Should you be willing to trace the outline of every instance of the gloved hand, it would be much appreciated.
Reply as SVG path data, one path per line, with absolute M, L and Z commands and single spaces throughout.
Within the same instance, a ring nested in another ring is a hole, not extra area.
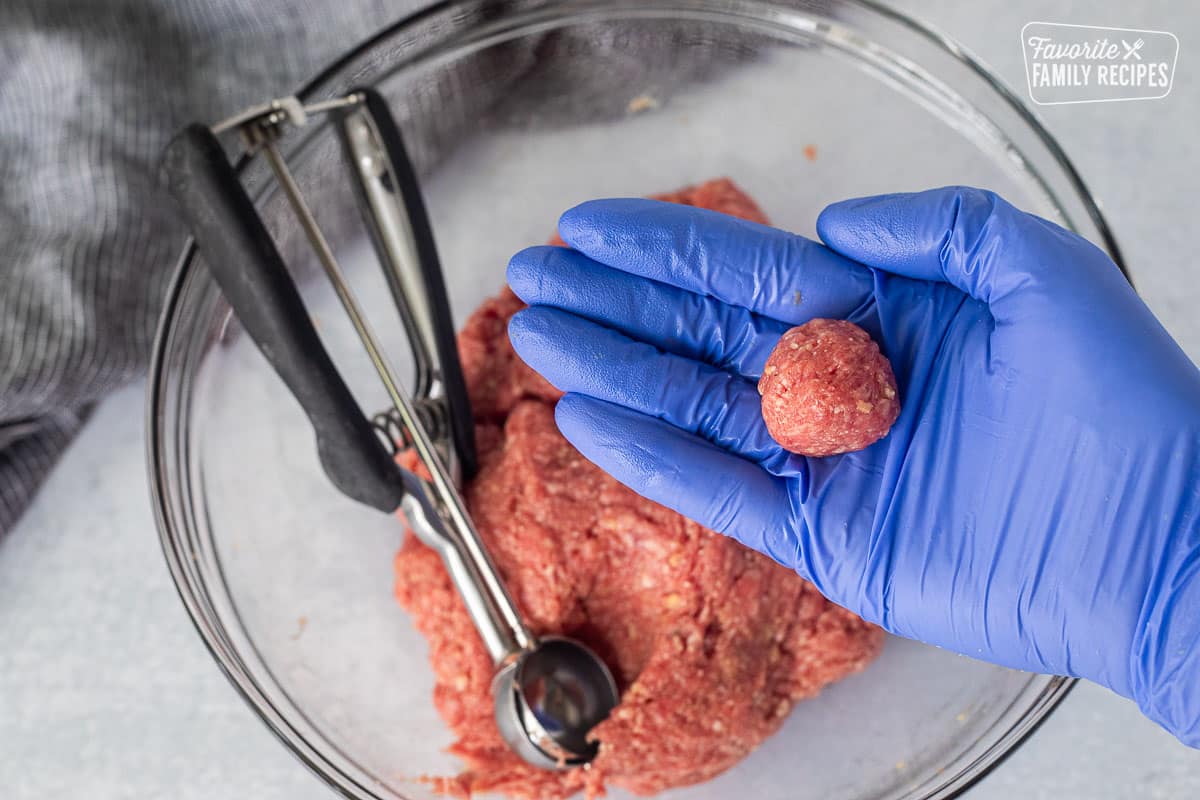
M 567 393 L 556 410 L 561 431 L 583 454 L 633 489 L 792 567 L 832 600 L 893 632 L 1011 667 L 1090 678 L 1138 701 L 1144 712 L 1193 746 L 1200 746 L 1200 375 L 1103 252 L 1079 237 L 977 189 L 945 189 L 840 202 L 826 209 L 816 225 L 825 246 L 786 232 L 696 209 L 639 199 L 588 202 L 564 214 L 558 230 L 572 249 L 536 246 L 513 257 L 507 276 L 514 291 L 532 306 L 510 322 L 511 341 L 522 358 Z M 870 331 L 895 368 L 903 410 L 889 436 L 862 452 L 809 460 L 781 450 L 765 432 L 755 383 L 781 332 L 815 317 L 848 318 Z

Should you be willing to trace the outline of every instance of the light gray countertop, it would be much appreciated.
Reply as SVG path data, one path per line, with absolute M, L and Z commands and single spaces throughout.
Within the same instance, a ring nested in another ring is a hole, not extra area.
M 327 798 L 332 795 L 278 744 L 224 681 L 187 619 L 163 564 L 146 489 L 143 444 L 143 385 L 135 385 L 107 399 L 63 459 L 21 523 L 0 545 L 0 782 L 4 797 L 173 798 Z M 1037 20 L 1169 30 L 1179 35 L 1181 49 L 1174 91 L 1162 101 L 1040 108 L 1038 113 L 1070 154 L 1101 201 L 1123 248 L 1141 294 L 1195 361 L 1200 358 L 1200 269 L 1195 262 L 1194 184 L 1200 174 L 1200 94 L 1193 47 L 1200 46 L 1200 7 L 1184 2 L 1038 2 L 1023 0 L 972 2 L 906 0 L 896 5 L 937 25 L 973 50 L 1024 96 L 1024 74 L 1018 35 L 1025 22 Z M 1200 752 L 1187 749 L 1140 716 L 1134 705 L 1092 685 L 1081 684 L 1024 747 L 968 794 L 970 798 L 1179 798 L 1200 796 Z

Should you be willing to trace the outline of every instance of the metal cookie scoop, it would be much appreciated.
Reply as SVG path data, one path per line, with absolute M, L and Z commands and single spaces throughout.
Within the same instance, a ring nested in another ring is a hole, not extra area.
M 497 724 L 503 737 L 523 759 L 537 766 L 571 767 L 585 764 L 595 756 L 598 744 L 588 739 L 588 733 L 611 712 L 619 700 L 617 689 L 610 672 L 597 655 L 579 642 L 567 638 L 547 637 L 539 640 L 496 674 L 493 684 Z
M 588 734 L 619 702 L 616 684 L 604 662 L 583 644 L 561 637 L 537 638 L 526 628 L 471 520 L 455 484 L 476 471 L 473 422 L 460 366 L 442 277 L 424 205 L 398 130 L 381 97 L 367 89 L 340 98 L 305 107 L 290 98 L 252 109 L 212 128 L 192 124 L 171 140 L 164 157 L 164 174 L 213 275 L 241 323 L 304 409 L 314 427 L 321 464 L 334 485 L 347 496 L 387 513 L 402 509 L 414 533 L 440 556 L 496 666 L 493 687 L 498 728 L 515 752 L 534 766 L 556 769 L 585 765 L 598 750 Z M 285 125 L 304 125 L 309 113 L 331 113 L 354 179 L 359 204 L 410 338 L 417 370 L 411 397 L 402 387 L 276 144 Z M 355 328 L 393 404 L 376 426 L 364 415 L 324 349 L 279 252 L 224 153 L 215 133 L 231 129 L 240 131 L 247 149 L 264 155 Z M 395 438 L 414 451 L 429 474 L 429 480 L 396 465 Z M 387 445 L 378 436 L 380 427 L 388 433 Z

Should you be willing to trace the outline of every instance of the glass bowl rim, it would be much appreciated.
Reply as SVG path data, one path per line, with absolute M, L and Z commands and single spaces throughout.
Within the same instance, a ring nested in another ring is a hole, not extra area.
M 348 786 L 327 770 L 320 748 L 307 741 L 259 689 L 239 657 L 226 655 L 221 633 L 214 629 L 188 583 L 177 546 L 178 537 L 169 518 L 170 491 L 163 462 L 166 414 L 162 413 L 169 339 L 195 262 L 195 243 L 188 237 L 174 267 L 152 347 L 147 385 L 146 432 L 147 465 L 153 509 L 161 546 L 175 587 L 202 641 L 227 680 L 278 740 L 325 784 L 344 797 L 353 798 Z M 1096 200 L 1065 151 L 1027 104 L 972 52 L 941 31 L 877 0 L 837 0 L 837 4 L 854 7 L 899 25 L 955 59 L 981 79 L 1039 140 L 1063 174 L 1101 237 L 1102 245 L 1127 279 L 1131 278 L 1117 241 Z M 989 745 L 985 751 L 948 779 L 943 788 L 957 782 L 945 799 L 959 797 L 1013 754 L 1040 727 L 1076 684 L 1078 679 L 1048 675 L 1049 681 L 1021 717 Z M 392 22 L 353 46 L 309 79 L 294 95 L 304 101 L 317 92 L 342 69 L 383 42 L 457 8 L 477 7 L 481 0 L 440 0 Z M 377 795 L 335 768 L 343 779 L 372 798 Z M 234 166 L 239 175 L 244 174 L 252 159 L 243 155 Z M 749 0 L 755 4 L 796 10 L 774 0 Z M 572 10 L 568 2 L 554 9 L 565 16 Z M 609 7 L 616 11 L 631 4 L 615 2 Z M 670 3 L 655 10 L 670 12 Z

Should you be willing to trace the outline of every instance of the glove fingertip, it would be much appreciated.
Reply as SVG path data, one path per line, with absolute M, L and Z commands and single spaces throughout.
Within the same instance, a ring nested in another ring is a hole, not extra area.
M 595 382 L 607 380 L 606 364 L 594 357 L 596 327 L 572 314 L 547 306 L 533 305 L 513 315 L 508 326 L 510 342 L 518 357 L 560 391 L 592 391 Z
M 827 206 L 819 213 L 815 226 L 819 238 L 828 246 L 835 248 L 841 242 L 848 219 L 862 203 L 862 198 L 854 198 L 833 203 Z
M 509 337 L 515 336 L 523 341 L 543 341 L 560 336 L 578 326 L 582 321 L 572 315 L 549 306 L 536 304 L 531 304 L 513 314 L 509 321 Z
M 609 246 L 608 233 L 623 226 L 630 221 L 638 221 L 642 219 L 647 206 L 661 205 L 661 203 L 643 198 L 609 198 L 588 200 L 569 209 L 560 216 L 558 224 L 559 235 L 570 247 L 591 255 L 605 253 Z
M 569 246 L 582 250 L 599 241 L 598 230 L 609 202 L 605 200 L 589 200 L 570 208 L 561 215 L 558 221 L 558 234 Z
M 565 393 L 558 401 L 555 407 L 555 416 L 556 420 L 560 425 L 565 421 L 573 421 L 581 415 L 586 404 L 583 396 L 575 393 Z
M 533 354 L 534 344 L 540 337 L 540 328 L 537 324 L 537 307 L 531 306 L 515 313 L 509 320 L 507 326 L 508 337 L 514 349 L 521 358 L 528 363 Z
M 543 259 L 538 252 L 540 248 L 532 247 L 518 252 L 511 257 L 506 268 L 506 281 L 510 289 L 523 301 L 527 303 L 532 303 L 537 294 L 538 278 Z
M 867 235 L 871 229 L 887 225 L 888 210 L 898 199 L 910 196 L 905 194 L 894 193 L 888 194 L 847 199 L 830 204 L 821 211 L 816 222 L 816 230 L 820 240 L 833 250 L 861 261 L 869 254 L 871 237 Z
M 593 437 L 587 433 L 588 422 L 594 417 L 595 402 L 581 394 L 567 391 L 558 401 L 554 409 L 555 423 L 562 434 L 575 448 L 586 449 L 588 443 Z

